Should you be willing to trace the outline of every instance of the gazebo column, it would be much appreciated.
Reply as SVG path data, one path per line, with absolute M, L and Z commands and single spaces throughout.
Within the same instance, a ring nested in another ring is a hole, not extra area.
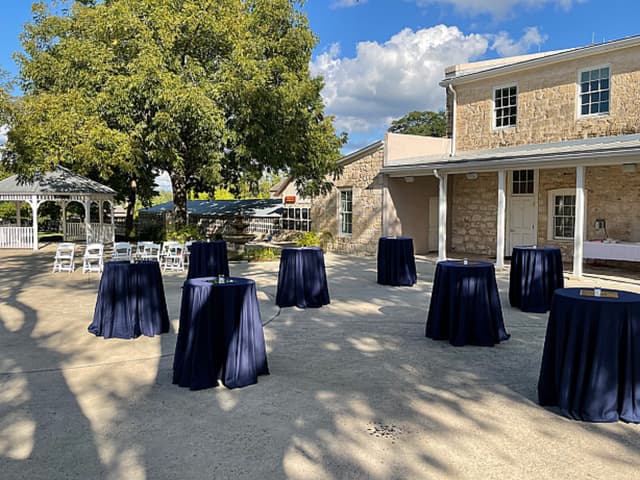
M 21 227 L 21 211 L 20 213 L 21 207 L 21 201 L 17 201 L 15 202 L 16 208 L 16 219 L 17 227 Z
M 32 209 L 32 217 L 33 239 L 33 250 L 37 252 L 39 244 L 38 237 L 38 210 L 39 204 L 38 200 L 37 195 L 32 195 L 31 201 L 29 202 Z
M 504 269 L 505 243 L 506 207 L 506 197 L 505 193 L 506 187 L 505 174 L 505 170 L 498 170 L 498 200 L 497 223 L 496 248 L 496 268 Z
M 573 274 L 578 278 L 582 277 L 583 269 L 583 248 L 584 236 L 585 214 L 585 166 L 576 166 L 576 200 L 575 213 L 574 236 Z
M 90 218 L 90 212 L 91 200 L 85 200 L 83 203 L 85 211 L 85 240 L 87 244 L 91 243 L 93 240 L 93 235 L 91 231 Z
M 114 202 L 110 201 L 109 202 L 110 210 L 111 230 L 111 242 L 115 244 L 115 231 L 114 210 Z
M 62 225 L 62 229 L 63 241 L 66 241 L 66 235 L 67 231 L 66 226 L 66 214 L 67 200 L 63 200 L 62 203 L 61 209 Z
M 99 237 L 98 241 L 101 243 L 105 243 L 104 240 L 104 236 L 103 215 L 104 202 L 101 198 L 98 202 L 99 231 Z

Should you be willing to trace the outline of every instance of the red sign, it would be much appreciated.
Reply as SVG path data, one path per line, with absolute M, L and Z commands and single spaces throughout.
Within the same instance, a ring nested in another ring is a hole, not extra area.
M 287 204 L 292 204 L 296 203 L 296 196 L 285 196 L 284 199 L 284 203 Z

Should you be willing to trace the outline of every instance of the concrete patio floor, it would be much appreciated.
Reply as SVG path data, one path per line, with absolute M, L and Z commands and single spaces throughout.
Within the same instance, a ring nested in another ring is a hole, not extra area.
M 10 250 L 0 251 L 0 478 L 5 479 L 434 479 L 559 479 L 640 479 L 640 425 L 620 423 L 598 424 L 573 421 L 537 404 L 537 386 L 547 315 L 523 313 L 508 306 L 508 269 L 497 273 L 506 327 L 513 337 L 496 347 L 455 347 L 423 337 L 435 263 L 431 259 L 417 258 L 419 281 L 415 287 L 384 287 L 376 284 L 376 259 L 326 255 L 331 304 L 320 309 L 276 308 L 275 301 L 278 262 L 231 264 L 231 275 L 252 277 L 257 283 L 271 375 L 260 377 L 257 385 L 229 391 L 223 387 L 193 392 L 171 384 L 172 364 L 178 326 L 180 288 L 185 274 L 163 275 L 173 331 L 160 337 L 125 340 L 97 338 L 86 331 L 94 312 L 99 274 L 50 273 L 54 249 L 50 246 L 38 252 Z M 600 285 L 640 292 L 640 283 L 631 277 L 599 280 Z M 580 282 L 569 280 L 567 285 L 594 285 L 594 277 Z

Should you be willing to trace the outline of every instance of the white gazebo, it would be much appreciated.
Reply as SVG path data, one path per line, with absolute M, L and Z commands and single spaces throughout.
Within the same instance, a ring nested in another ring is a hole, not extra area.
M 17 219 L 16 225 L 5 226 L 0 224 L 0 248 L 27 248 L 38 249 L 38 209 L 44 202 L 51 201 L 61 206 L 62 212 L 62 233 L 65 241 L 75 241 L 84 240 L 88 242 L 112 243 L 115 237 L 114 216 L 114 199 L 116 192 L 109 187 L 75 173 L 63 167 L 58 167 L 53 171 L 38 176 L 31 182 L 20 182 L 16 175 L 0 181 L 0 201 L 15 202 Z M 65 221 L 67 205 L 76 201 L 84 207 L 85 215 L 83 223 Z M 23 201 L 32 208 L 32 226 L 22 227 L 20 207 Z M 91 221 L 91 207 L 93 203 L 98 203 L 98 217 L 96 223 Z M 108 222 L 105 224 L 105 208 L 108 204 Z

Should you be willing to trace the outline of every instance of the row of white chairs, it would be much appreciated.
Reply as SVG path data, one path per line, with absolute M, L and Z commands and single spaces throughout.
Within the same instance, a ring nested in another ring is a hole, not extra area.
M 166 242 L 162 244 L 143 241 L 136 244 L 135 253 L 131 242 L 115 242 L 111 259 L 115 261 L 131 261 L 135 259 L 159 262 L 164 271 L 183 271 L 188 264 L 189 256 L 189 248 L 193 242 L 187 242 L 183 244 L 179 242 Z M 56 251 L 53 268 L 53 272 L 74 272 L 75 266 L 76 244 L 65 242 L 59 244 Z M 104 245 L 100 243 L 91 243 L 86 246 L 83 258 L 83 273 L 96 272 L 102 272 L 104 259 Z

